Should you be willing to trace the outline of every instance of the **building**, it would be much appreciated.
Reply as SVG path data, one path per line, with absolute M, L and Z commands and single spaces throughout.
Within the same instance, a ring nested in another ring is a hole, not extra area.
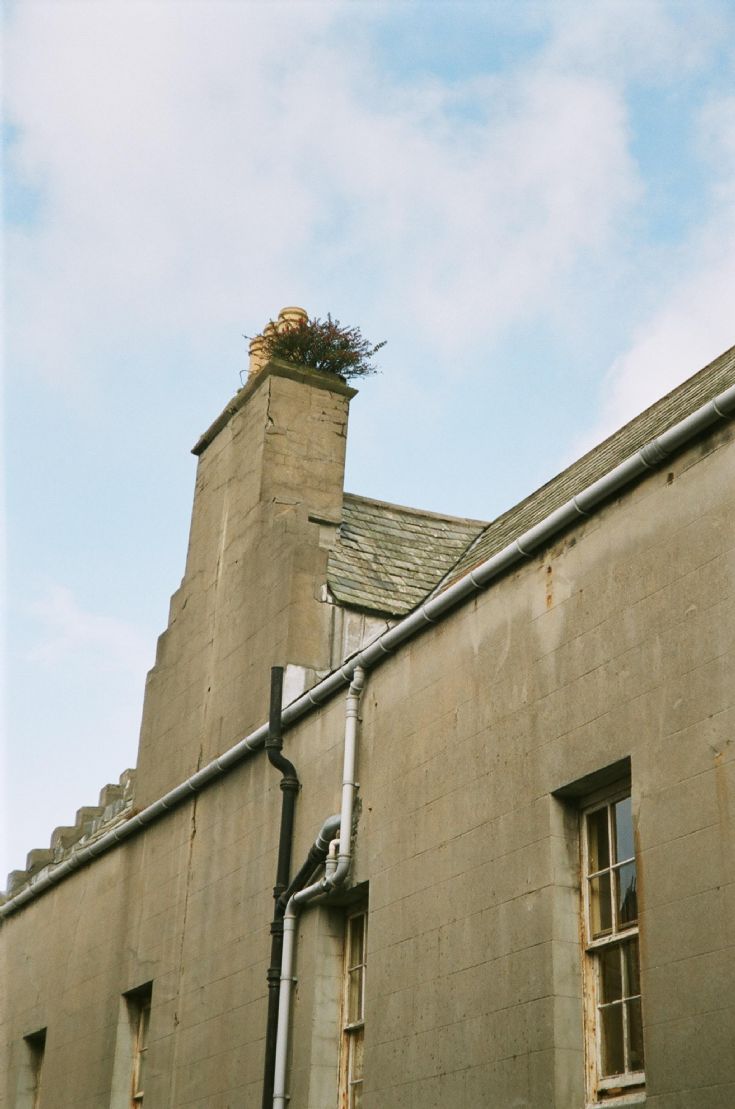
M 288 1104 L 293 1109 L 459 1109 L 463 1107 L 731 1109 L 735 1096 L 735 350 L 731 349 L 504 515 L 488 524 L 426 513 L 343 493 L 343 468 L 350 390 L 340 379 L 256 358 L 250 380 L 193 448 L 199 460 L 186 570 L 147 681 L 137 769 L 123 777 L 11 877 L 2 914 L 4 1103 L 17 1109 L 233 1109 Z M 275 1095 L 264 1093 L 265 1039 Z M 290 887 L 274 914 L 274 889 Z

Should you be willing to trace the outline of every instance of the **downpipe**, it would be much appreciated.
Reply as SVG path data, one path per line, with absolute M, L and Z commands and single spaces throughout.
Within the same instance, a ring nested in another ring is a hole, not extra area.
M 279 994 L 272 1109 L 286 1109 L 288 1098 L 286 1087 L 291 1005 L 293 992 L 297 920 L 302 907 L 333 892 L 343 886 L 348 877 L 352 861 L 352 826 L 355 794 L 357 787 L 355 779 L 357 751 L 359 703 L 365 680 L 365 671 L 359 665 L 355 667 L 346 702 L 342 792 L 338 847 L 335 859 L 334 851 L 338 844 L 333 840 L 330 845 L 324 877 L 291 894 L 286 905 L 283 918 L 283 942 Z
M 281 971 L 283 935 L 283 908 L 281 900 L 289 882 L 293 836 L 295 802 L 300 785 L 294 765 L 282 755 L 282 711 L 283 667 L 272 667 L 268 737 L 264 745 L 269 761 L 282 775 L 280 783 L 282 798 L 276 881 L 273 889 L 274 915 L 271 924 L 271 949 L 269 966 L 267 971 L 268 1005 L 266 1029 L 262 1105 L 263 1109 L 269 1109 L 272 1100 L 279 999 L 279 986 Z
M 343 885 L 348 875 L 352 859 L 352 851 L 351 847 L 354 801 L 357 785 L 355 778 L 357 751 L 357 742 L 360 700 L 365 680 L 365 671 L 358 664 L 355 668 L 346 701 L 345 716 L 345 730 L 341 808 L 341 819 L 339 837 L 339 848 L 336 870 L 323 878 L 324 891 L 329 892 Z

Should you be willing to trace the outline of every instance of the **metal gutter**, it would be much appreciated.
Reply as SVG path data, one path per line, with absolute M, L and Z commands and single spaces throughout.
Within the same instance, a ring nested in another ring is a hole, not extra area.
M 356 668 L 370 670 L 414 636 L 441 619 L 459 604 L 486 588 L 493 580 L 525 559 L 569 526 L 588 515 L 604 501 L 646 473 L 655 469 L 682 447 L 713 425 L 735 414 L 735 388 L 734 384 L 655 438 L 537 524 L 523 533 L 499 552 L 476 567 L 442 592 L 424 603 L 283 710 L 283 726 L 290 725 L 328 701 L 334 693 L 351 683 Z M 0 906 L 1 920 L 73 872 L 154 821 L 264 746 L 269 726 L 264 723 L 252 733 L 138 814 L 70 857 Z

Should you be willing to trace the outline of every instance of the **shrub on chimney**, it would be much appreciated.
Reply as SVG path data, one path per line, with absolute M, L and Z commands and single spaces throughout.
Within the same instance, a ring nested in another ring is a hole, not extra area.
M 325 321 L 317 318 L 275 323 L 271 321 L 263 333 L 263 349 L 267 358 L 275 358 L 338 376 L 346 380 L 373 375 L 378 372 L 371 360 L 385 344 L 385 340 L 373 346 L 362 334 L 358 327 L 343 327 L 328 314 Z

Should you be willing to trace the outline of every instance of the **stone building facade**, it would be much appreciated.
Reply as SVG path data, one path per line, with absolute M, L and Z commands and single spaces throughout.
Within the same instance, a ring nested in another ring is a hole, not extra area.
M 269 961 L 285 778 L 266 756 L 271 666 L 284 666 L 283 749 L 298 779 L 289 874 L 289 908 L 285 913 L 273 1103 L 297 1109 L 574 1109 L 647 1105 L 651 1109 L 732 1109 L 735 1092 L 735 348 L 704 369 L 513 509 L 491 523 L 440 516 L 343 493 L 343 471 L 350 389 L 340 380 L 282 363 L 263 363 L 194 448 L 199 461 L 187 563 L 147 684 L 137 767 L 11 875 L 2 913 L 2 1104 L 22 1109 L 249 1109 L 263 1104 Z

